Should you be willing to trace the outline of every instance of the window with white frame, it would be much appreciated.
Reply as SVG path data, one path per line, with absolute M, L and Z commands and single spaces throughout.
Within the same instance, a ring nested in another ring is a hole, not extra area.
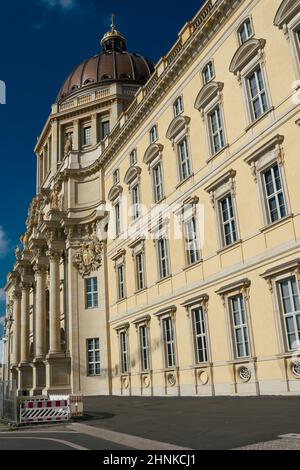
M 297 75 L 299 78 L 300 68 L 300 5 L 298 0 L 282 0 L 276 13 L 274 20 L 274 25 L 278 27 L 284 34 L 290 45 L 293 58 L 293 65 L 295 66 Z
M 243 44 L 253 36 L 253 32 L 252 23 L 250 19 L 251 18 L 247 18 L 240 27 L 238 31 L 239 42 L 241 46 Z
M 160 162 L 153 166 L 152 171 L 153 182 L 154 194 L 154 201 L 157 203 L 161 201 L 163 199 L 164 195 L 163 187 L 162 166 Z
M 85 299 L 86 309 L 98 308 L 98 282 L 97 277 L 92 277 L 94 278 L 86 278 L 85 281 Z
M 168 248 L 168 242 L 166 238 L 162 238 L 157 241 L 157 254 L 158 258 L 159 274 L 159 278 L 162 279 L 166 278 L 169 274 L 169 269 Z
M 113 172 L 113 184 L 115 185 L 119 183 L 120 181 L 120 171 L 121 170 L 117 169 Z
M 101 136 L 103 140 L 110 132 L 110 123 L 107 119 L 107 121 L 102 121 L 101 124 Z
M 138 150 L 134 149 L 130 152 L 130 166 L 134 166 L 137 162 L 137 151 Z
M 98 376 L 101 374 L 100 359 L 100 343 L 99 338 L 95 338 L 93 339 L 87 339 L 87 368 L 88 376 Z
M 191 265 L 199 261 L 200 258 L 199 253 L 199 246 L 197 226 L 196 219 L 193 215 L 189 220 L 185 221 L 184 225 L 185 231 L 185 246 L 187 261 L 187 265 Z
M 127 331 L 121 331 L 119 335 L 120 346 L 121 366 L 121 373 L 125 374 L 129 372 L 129 363 L 128 344 L 128 338 Z
M 88 146 L 92 144 L 92 130 L 91 126 L 87 126 L 83 128 L 83 144 L 84 146 Z
M 283 187 L 280 167 L 277 162 L 270 167 L 262 172 L 262 176 L 266 208 L 268 216 L 269 223 L 273 223 L 287 215 L 287 212 Z
M 137 291 L 141 290 L 145 288 L 145 282 L 144 263 L 144 256 L 143 252 L 140 252 L 135 255 L 135 265 L 136 273 Z
M 149 337 L 149 333 L 147 325 L 143 325 L 139 326 L 139 338 L 140 348 L 141 370 L 143 371 L 148 371 L 150 368 L 150 356 Z
M 157 125 L 154 125 L 151 129 L 149 134 L 150 136 L 150 144 L 151 144 L 157 141 L 158 137 L 158 134 Z
M 132 202 L 133 214 L 133 218 L 134 220 L 139 218 L 140 216 L 140 188 L 139 184 L 135 184 L 131 189 Z
M 117 282 L 118 296 L 118 300 L 123 300 L 125 297 L 125 267 L 124 263 L 119 263 L 116 268 L 117 274 Z
M 203 83 L 204 85 L 210 82 L 214 77 L 214 69 L 213 64 L 210 60 L 209 64 L 208 62 L 204 68 L 203 67 L 202 73 Z
M 197 364 L 204 363 L 208 362 L 208 354 L 207 335 L 205 318 L 203 308 L 200 306 L 191 309 L 192 320 L 193 328 L 194 341 L 195 353 L 195 359 Z
M 245 307 L 245 303 L 243 295 L 237 295 L 228 299 L 231 318 L 232 333 L 235 356 L 237 358 L 249 357 L 250 353 L 250 349 L 248 327 Z
M 231 194 L 228 194 L 223 198 L 219 200 L 219 207 L 221 227 L 223 242 L 223 246 L 229 246 L 237 241 L 237 235 L 236 226 L 235 213 Z
M 179 96 L 175 101 L 173 105 L 173 112 L 175 118 L 183 112 L 183 101 L 181 96 Z
M 180 176 L 180 180 L 183 181 L 188 178 L 191 174 L 191 168 L 189 152 L 189 151 L 187 139 L 185 136 L 177 145 L 178 150 L 179 166 Z
M 249 105 L 251 114 L 252 120 L 256 120 L 266 112 L 269 108 L 268 103 L 265 82 L 262 69 L 259 64 L 246 78 L 248 90 Z
M 300 348 L 300 310 L 299 287 L 298 282 L 296 276 L 292 276 L 281 280 L 277 283 L 278 287 L 280 302 L 281 310 L 283 317 L 284 328 L 286 336 L 286 341 L 288 350 L 291 351 Z
M 119 236 L 121 232 L 121 212 L 120 201 L 116 201 L 114 205 L 115 225 L 115 230 L 116 236 Z
M 211 147 L 211 151 L 212 155 L 214 155 L 224 148 L 225 144 L 224 131 L 221 112 L 219 104 L 213 110 L 208 113 L 209 127 Z
M 163 330 L 164 347 L 165 353 L 165 364 L 167 368 L 171 368 L 175 366 L 176 364 L 175 344 L 174 331 L 173 321 L 171 317 L 167 317 L 162 320 Z

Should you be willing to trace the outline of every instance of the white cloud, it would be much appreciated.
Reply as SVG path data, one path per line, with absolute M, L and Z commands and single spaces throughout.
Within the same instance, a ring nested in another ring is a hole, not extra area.
M 2 257 L 6 255 L 8 250 L 9 242 L 8 238 L 7 238 L 6 234 L 1 226 L 0 227 L 0 257 Z
M 41 3 L 50 8 L 59 8 L 64 11 L 73 9 L 74 8 L 77 6 L 77 0 L 39 0 L 40 2 Z

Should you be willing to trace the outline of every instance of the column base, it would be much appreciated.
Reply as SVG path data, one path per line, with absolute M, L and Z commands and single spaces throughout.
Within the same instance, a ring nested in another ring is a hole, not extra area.
M 43 394 L 43 390 L 46 384 L 46 380 L 45 363 L 44 364 L 45 359 L 41 357 L 33 359 L 33 364 L 31 364 L 31 366 L 33 370 L 33 386 L 31 390 L 30 391 L 30 395 L 33 396 L 40 396 Z
M 33 387 L 33 373 L 31 364 L 27 362 L 23 362 L 25 363 L 20 363 L 18 366 L 18 386 L 17 395 L 20 396 L 29 396 L 30 392 Z
M 43 394 L 59 394 L 63 395 L 70 394 L 71 392 L 70 374 L 71 370 L 71 359 L 63 354 L 59 353 L 52 354 L 50 353 L 47 357 L 45 362 L 46 368 L 46 385 L 43 390 Z

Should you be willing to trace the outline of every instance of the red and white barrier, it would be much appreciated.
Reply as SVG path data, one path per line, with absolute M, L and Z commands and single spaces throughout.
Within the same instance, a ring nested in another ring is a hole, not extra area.
M 42 422 L 51 422 L 55 421 L 57 422 L 66 421 L 70 419 L 70 409 L 69 405 L 68 400 L 59 400 L 37 399 L 30 400 L 26 400 L 20 404 L 20 423 L 24 424 Z
M 70 410 L 70 416 L 73 417 L 83 417 L 84 415 L 83 400 L 83 395 L 51 395 L 48 397 L 52 400 L 67 400 Z

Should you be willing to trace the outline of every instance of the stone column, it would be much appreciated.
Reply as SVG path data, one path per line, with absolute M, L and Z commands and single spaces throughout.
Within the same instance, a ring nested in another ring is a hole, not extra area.
M 20 336 L 21 330 L 20 326 L 21 314 L 21 291 L 18 287 L 14 292 L 13 297 L 14 304 L 13 305 L 13 346 L 12 361 L 12 365 L 18 365 L 20 358 Z
M 51 159 L 51 164 L 53 172 L 55 173 L 57 169 L 57 165 L 60 159 L 59 160 L 58 150 L 59 132 L 58 121 L 57 119 L 53 119 L 52 124 L 52 145 L 51 154 L 52 152 Z
M 97 144 L 97 114 L 93 114 L 91 117 L 91 126 L 92 140 L 92 144 L 93 146 Z
M 35 356 L 37 359 L 41 359 L 45 358 L 46 350 L 46 295 L 45 297 L 46 289 L 46 281 L 47 267 L 43 265 L 37 265 L 34 267 L 36 282 L 36 297 L 35 320 Z
M 77 119 L 73 121 L 73 150 L 78 151 L 80 147 L 80 142 L 81 138 L 80 133 L 80 129 L 79 120 Z
M 21 285 L 22 294 L 21 309 L 21 358 L 20 360 L 21 364 L 27 364 L 29 361 L 29 341 L 30 327 L 29 322 L 30 318 L 29 313 L 29 299 L 31 284 L 23 282 Z
M 60 321 L 60 314 L 61 316 L 60 307 L 60 260 L 62 253 L 60 250 L 50 249 L 47 254 L 49 256 L 50 264 L 50 287 L 49 292 L 50 308 L 49 315 L 50 337 L 50 346 L 49 355 L 56 355 L 61 353 L 61 344 Z

